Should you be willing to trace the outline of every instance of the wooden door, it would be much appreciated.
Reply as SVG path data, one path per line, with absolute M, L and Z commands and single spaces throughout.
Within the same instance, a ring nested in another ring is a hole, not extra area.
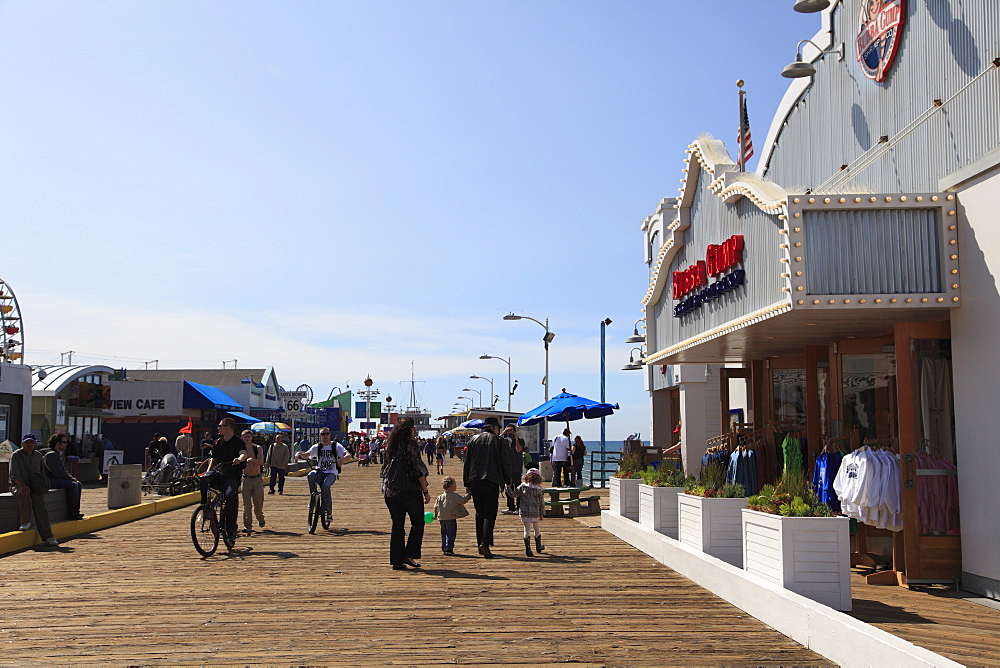
M 945 321 L 925 323 L 895 323 L 895 345 L 897 364 L 900 445 L 904 526 L 905 581 L 909 584 L 924 582 L 949 582 L 961 574 L 961 547 L 957 521 L 957 504 L 942 515 L 940 506 L 931 514 L 926 507 L 922 518 L 920 487 L 930 484 L 954 484 L 957 491 L 957 469 L 943 468 L 921 468 L 919 464 L 927 459 L 917 455 L 932 455 L 955 463 L 954 448 L 950 362 L 950 322 Z M 938 397 L 934 405 L 928 405 L 929 385 L 936 385 Z M 928 361 L 940 360 L 936 367 Z M 946 417 L 939 414 L 947 411 Z

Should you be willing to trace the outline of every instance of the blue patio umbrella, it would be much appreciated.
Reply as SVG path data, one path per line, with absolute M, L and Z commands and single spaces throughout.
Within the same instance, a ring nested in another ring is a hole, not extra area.
M 484 427 L 485 423 L 483 419 L 473 419 L 462 423 L 460 426 L 464 428 L 476 429 L 480 429 Z
M 563 392 L 541 405 L 523 414 L 518 420 L 518 426 L 527 426 L 537 424 L 544 420 L 560 422 L 568 422 L 586 418 L 590 419 L 603 417 L 611 414 L 619 408 L 618 404 L 602 403 L 562 391 Z

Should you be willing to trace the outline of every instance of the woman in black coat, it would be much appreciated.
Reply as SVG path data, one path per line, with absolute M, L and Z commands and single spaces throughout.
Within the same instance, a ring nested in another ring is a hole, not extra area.
M 415 561 L 420 558 L 424 528 L 424 506 L 430 502 L 427 480 L 428 471 L 414 433 L 414 420 L 404 416 L 393 430 L 387 442 L 381 472 L 383 493 L 392 521 L 390 544 L 390 562 L 394 570 L 407 570 L 407 566 L 416 568 L 421 565 Z M 410 529 L 408 538 L 405 529 L 405 522 L 408 515 L 410 520 Z

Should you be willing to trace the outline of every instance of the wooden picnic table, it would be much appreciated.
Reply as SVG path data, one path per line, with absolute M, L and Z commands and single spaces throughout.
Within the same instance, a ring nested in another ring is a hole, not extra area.
M 596 502 L 588 496 L 586 505 L 580 497 L 581 493 L 593 489 L 589 486 L 582 486 L 578 487 L 557 487 L 543 488 L 543 492 L 549 496 L 549 500 L 545 502 L 546 508 L 545 517 L 561 517 L 565 515 L 572 517 L 581 515 L 600 514 L 599 500 Z

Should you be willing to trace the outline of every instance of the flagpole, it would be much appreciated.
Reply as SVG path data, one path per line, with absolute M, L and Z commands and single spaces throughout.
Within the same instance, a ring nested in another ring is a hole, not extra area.
M 744 172 L 746 167 L 745 158 L 745 140 L 744 113 L 743 113 L 745 101 L 744 99 L 745 93 L 743 89 L 744 84 L 744 80 L 740 79 L 736 83 L 739 89 L 739 141 L 738 152 L 739 150 L 738 163 L 739 171 Z

